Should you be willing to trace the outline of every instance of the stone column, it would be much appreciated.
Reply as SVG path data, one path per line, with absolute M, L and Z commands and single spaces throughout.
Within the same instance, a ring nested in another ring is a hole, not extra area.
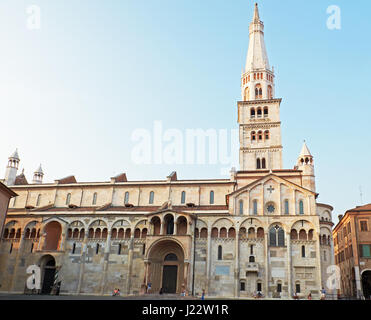
M 211 251 L 211 231 L 208 227 L 207 240 L 207 247 L 206 266 L 206 286 L 205 291 L 209 294 L 210 276 L 211 257 L 212 256 Z
M 160 235 L 164 235 L 163 230 L 164 232 L 164 223 L 165 222 L 161 221 L 160 234 Z
M 265 294 L 264 292 L 265 297 L 268 297 L 269 295 L 269 252 L 268 243 L 269 239 L 268 236 L 268 232 L 265 232 L 264 236 L 265 238 L 265 251 L 266 259 L 265 276 Z
M 189 262 L 184 262 L 184 269 L 183 282 L 184 288 L 187 292 L 188 290 L 188 276 L 189 266 Z
M 286 233 L 287 245 L 287 270 L 288 288 L 288 298 L 291 299 L 293 295 L 292 294 L 292 266 L 291 247 L 291 236 L 289 232 Z
M 321 267 L 321 254 L 319 241 L 317 240 L 316 243 L 316 262 L 317 274 L 319 289 L 319 293 L 322 288 L 322 284 Z M 320 230 L 320 226 L 317 226 L 317 230 Z M 316 235 L 317 239 L 318 239 L 319 235 L 319 234 Z
M 105 247 L 104 254 L 103 272 L 101 282 L 101 287 L 100 291 L 102 295 L 104 294 L 104 290 L 106 281 L 108 267 L 109 261 L 110 246 L 111 238 L 111 230 L 108 230 L 108 234 Z
M 177 224 L 174 220 L 174 226 L 173 235 L 177 235 Z M 187 226 L 187 232 L 188 230 L 188 224 Z
M 240 270 L 239 253 L 239 230 L 240 229 L 236 228 L 235 243 L 235 270 L 234 275 L 235 273 L 235 297 L 239 297 L 240 293 L 239 286 Z
M 81 285 L 82 287 L 83 278 L 85 263 L 87 252 L 86 253 L 87 249 L 88 233 L 89 232 L 85 232 L 84 237 L 81 248 L 80 261 L 80 266 L 79 275 L 78 284 L 76 292 L 78 295 L 81 291 Z
M 134 240 L 134 235 L 133 233 L 130 239 L 128 257 L 128 271 L 127 282 L 126 291 L 129 296 L 131 289 L 131 284 L 132 268 L 133 258 Z

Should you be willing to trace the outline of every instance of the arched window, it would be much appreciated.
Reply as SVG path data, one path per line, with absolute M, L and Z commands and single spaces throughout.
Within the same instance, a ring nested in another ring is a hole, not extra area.
M 299 214 L 304 214 L 304 205 L 302 200 L 300 200 L 299 203 Z
M 302 257 L 305 257 L 305 248 L 304 244 L 301 248 L 301 251 Z
M 256 215 L 258 214 L 258 204 L 257 200 L 254 200 L 253 203 L 253 214 Z
M 268 117 L 268 107 L 264 107 L 263 112 L 264 113 L 264 117 Z
M 212 227 L 211 237 L 214 238 L 218 238 L 218 230 L 215 226 L 213 229 Z
M 269 130 L 266 130 L 264 133 L 264 138 L 265 140 L 269 140 L 270 139 L 270 135 Z
M 68 193 L 66 199 L 66 205 L 69 205 L 70 203 L 71 197 L 71 193 Z
M 262 169 L 266 169 L 266 162 L 265 158 L 262 158 Z
M 253 131 L 251 133 L 251 140 L 254 141 L 256 140 L 256 133 L 257 132 Z
M 9 229 L 7 227 L 4 231 L 3 237 L 4 239 L 8 238 L 9 233 Z
M 269 242 L 270 246 L 277 246 L 276 231 L 276 229 L 274 227 L 271 227 L 270 231 L 269 229 Z
M 250 111 L 251 118 L 255 118 L 255 108 L 251 108 Z
M 97 195 L 96 191 L 93 195 L 93 199 L 92 204 L 95 205 L 96 205 L 97 199 Z
M 273 93 L 272 86 L 270 85 L 268 85 L 267 93 L 268 95 L 268 99 L 272 99 L 273 97 Z
M 37 198 L 36 205 L 37 206 L 39 206 L 41 201 L 41 194 L 39 194 Z
M 257 169 L 261 169 L 261 163 L 259 157 L 257 160 Z
M 184 191 L 182 191 L 181 196 L 181 203 L 184 204 L 186 200 L 186 192 Z
M 240 200 L 239 203 L 239 214 L 242 215 L 243 215 L 243 200 Z
M 284 236 L 284 231 L 281 227 L 277 226 L 275 226 L 270 228 L 269 233 L 270 242 L 270 246 L 280 246 L 280 247 L 285 245 Z
M 207 228 L 202 228 L 200 234 L 200 238 L 207 238 Z
M 214 191 L 210 191 L 210 204 L 214 204 Z
M 154 191 L 151 191 L 149 197 L 149 204 L 153 204 L 154 202 Z
M 124 203 L 127 204 L 129 203 L 129 192 L 128 191 L 126 192 L 125 193 Z
M 218 247 L 218 260 L 222 260 L 222 247 L 220 244 Z
M 285 214 L 289 214 L 289 201 L 287 200 L 285 200 L 284 203 Z
M 263 109 L 259 108 L 257 110 L 257 117 L 260 118 L 262 117 L 262 110 Z
M 227 236 L 227 229 L 223 227 L 223 228 L 220 229 L 220 238 L 226 238 Z
M 298 239 L 298 235 L 296 229 L 292 229 L 290 235 L 290 239 L 292 240 L 296 240 Z
M 258 134 L 258 139 L 259 141 L 263 140 L 263 135 L 262 131 L 259 131 Z
M 299 239 L 302 240 L 307 240 L 307 234 L 305 230 L 303 229 L 302 228 L 299 232 Z
M 178 260 L 176 254 L 172 253 L 170 253 L 166 255 L 164 259 L 164 261 L 176 261 Z
M 278 246 L 285 246 L 284 235 L 284 231 L 281 227 L 280 230 L 279 228 L 277 233 L 278 239 Z
M 168 235 L 172 235 L 174 232 L 174 217 L 172 215 L 168 215 L 165 217 L 166 229 L 166 234 Z
M 249 258 L 249 262 L 252 263 L 256 262 L 255 261 L 255 257 L 254 256 L 250 256 Z

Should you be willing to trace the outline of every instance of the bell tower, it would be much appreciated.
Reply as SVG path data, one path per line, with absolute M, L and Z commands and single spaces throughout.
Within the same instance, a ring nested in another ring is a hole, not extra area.
M 8 164 L 6 168 L 4 183 L 5 185 L 10 186 L 14 185 L 15 183 L 16 178 L 20 160 L 18 153 L 18 152 L 17 148 L 16 150 L 8 159 Z
M 240 171 L 253 170 L 259 170 L 282 169 L 282 155 L 281 134 L 280 107 L 281 99 L 274 98 L 275 94 L 274 69 L 270 67 L 264 39 L 264 25 L 259 16 L 258 5 L 255 3 L 254 13 L 252 21 L 249 28 L 249 44 L 245 68 L 242 73 L 241 78 L 241 91 L 242 101 L 238 102 L 238 115 L 240 146 Z

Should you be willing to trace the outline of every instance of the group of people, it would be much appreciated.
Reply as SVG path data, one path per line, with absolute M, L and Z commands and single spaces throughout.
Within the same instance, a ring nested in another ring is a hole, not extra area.
M 321 300 L 325 300 L 326 298 L 326 290 L 322 287 L 320 298 Z M 293 297 L 295 300 L 299 300 L 299 296 L 296 291 L 293 296 Z M 310 292 L 307 297 L 308 300 L 312 300 L 312 295 Z
M 115 288 L 113 292 L 112 296 L 120 296 L 120 289 L 119 288 Z

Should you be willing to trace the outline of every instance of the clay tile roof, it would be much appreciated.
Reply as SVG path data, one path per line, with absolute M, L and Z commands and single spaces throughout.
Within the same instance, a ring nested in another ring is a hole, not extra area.
M 13 184 L 18 185 L 28 185 L 27 179 L 26 178 L 23 172 L 22 174 L 21 174 L 17 176 L 16 175 L 15 183 Z
M 355 208 L 349 210 L 346 212 L 351 211 L 371 211 L 371 203 L 369 204 L 367 204 L 362 206 L 358 206 Z
M 75 176 L 72 175 L 58 180 L 55 181 L 59 184 L 66 184 L 77 183 Z
M 127 182 L 127 180 L 126 173 L 122 173 L 116 176 L 111 178 L 114 182 Z

